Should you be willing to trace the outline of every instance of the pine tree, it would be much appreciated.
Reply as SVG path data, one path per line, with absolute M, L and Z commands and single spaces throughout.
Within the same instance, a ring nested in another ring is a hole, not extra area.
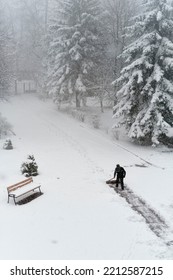
M 4 144 L 3 147 L 3 149 L 8 150 L 14 149 L 13 148 L 12 141 L 9 139 L 7 139 Z
M 101 13 L 98 0 L 68 0 L 66 1 L 59 1 L 61 9 L 57 9 L 54 21 L 50 27 L 50 42 L 48 54 L 49 66 L 48 83 L 48 87 L 55 100 L 60 103 L 63 100 L 68 100 L 75 97 L 76 107 L 80 107 L 80 103 L 81 99 L 86 97 L 88 88 L 93 84 L 92 73 L 96 67 L 101 57 L 102 47 L 101 33 L 98 19 Z
M 166 0 L 145 0 L 142 5 L 143 13 L 134 18 L 134 22 L 127 30 L 132 39 L 131 43 L 125 48 L 122 55 L 125 59 L 126 65 L 121 72 L 121 76 L 113 84 L 118 88 L 117 95 L 118 102 L 114 108 L 114 116 L 117 121 L 115 126 L 125 125 L 129 137 L 138 143 L 143 144 L 152 144 L 157 145 L 161 142 L 171 142 L 172 138 L 169 134 L 173 126 L 173 9 L 170 3 Z
M 25 177 L 36 176 L 38 175 L 38 166 L 33 155 L 28 155 L 28 159 L 27 157 L 28 161 L 23 163 L 22 162 L 21 169 L 22 174 L 26 175 L 25 176 Z

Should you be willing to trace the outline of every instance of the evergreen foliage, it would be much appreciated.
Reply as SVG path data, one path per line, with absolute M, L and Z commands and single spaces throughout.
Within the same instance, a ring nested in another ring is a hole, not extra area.
M 37 164 L 33 155 L 29 155 L 27 159 L 29 160 L 25 162 L 21 165 L 21 171 L 23 175 L 24 173 L 25 177 L 36 176 L 38 175 L 38 168 Z
M 12 141 L 9 139 L 7 139 L 4 144 L 3 147 L 3 149 L 8 150 L 14 149 L 13 148 Z
M 122 55 L 125 60 L 126 66 L 122 69 L 120 77 L 114 81 L 115 88 L 118 88 L 117 95 L 117 103 L 114 108 L 116 122 L 115 126 L 124 125 L 128 132 L 128 136 L 135 141 L 141 144 L 151 144 L 158 145 L 163 139 L 167 139 L 167 142 L 172 141 L 172 136 L 169 136 L 173 126 L 173 9 L 170 1 L 164 0 L 144 0 L 142 6 L 142 13 L 133 19 L 133 24 L 126 30 L 132 41 L 124 50 Z
M 54 100 L 59 103 L 64 100 L 71 100 L 74 96 L 76 104 L 76 107 L 80 107 L 80 102 L 83 98 L 84 104 L 88 89 L 94 83 L 92 74 L 96 69 L 102 55 L 103 49 L 102 40 L 102 36 L 100 28 L 99 18 L 101 13 L 98 0 L 68 0 L 66 1 L 59 1 L 60 8 L 56 11 L 54 20 L 50 28 L 50 41 L 48 55 L 49 66 L 48 83 L 49 92 L 54 96 Z

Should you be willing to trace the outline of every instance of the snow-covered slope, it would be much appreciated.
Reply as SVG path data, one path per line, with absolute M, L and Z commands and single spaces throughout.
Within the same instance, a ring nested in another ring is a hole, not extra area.
M 171 246 L 167 246 L 166 242 L 171 241 L 173 237 L 172 231 L 173 227 L 173 195 L 171 183 L 173 162 L 171 153 L 164 153 L 158 150 L 136 147 L 131 144 L 114 142 L 106 135 L 57 111 L 51 102 L 43 102 L 33 96 L 26 96 L 13 97 L 9 102 L 0 103 L 0 111 L 13 126 L 13 130 L 16 135 L 11 137 L 14 149 L 9 151 L 1 149 L 5 140 L 0 138 L 0 219 L 1 223 L 0 240 L 0 259 L 144 259 L 171 259 L 173 255 Z M 164 236 L 158 237 L 147 225 L 144 218 L 131 208 L 124 198 L 119 195 L 111 188 L 105 184 L 105 180 L 113 176 L 114 167 L 118 162 L 126 168 L 127 174 L 125 182 L 128 188 L 148 202 L 151 207 L 167 221 L 168 229 Z M 28 154 L 34 154 L 40 173 L 34 180 L 42 185 L 43 195 L 27 204 L 15 206 L 12 200 L 7 204 L 7 186 L 24 179 L 20 172 L 20 166 L 26 159 Z M 138 167 L 144 163 L 146 168 Z

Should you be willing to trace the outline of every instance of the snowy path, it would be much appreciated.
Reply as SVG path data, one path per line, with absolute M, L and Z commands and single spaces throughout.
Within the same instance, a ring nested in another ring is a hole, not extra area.
M 135 174 L 143 172 L 142 176 L 147 178 L 155 167 L 140 169 L 134 166 L 141 165 L 141 159 L 117 146 L 109 139 L 98 132 L 56 111 L 52 103 L 43 102 L 32 96 L 21 96 L 12 99 L 10 103 L 0 104 L 0 110 L 13 125 L 13 129 L 16 135 L 12 139 L 15 149 L 9 152 L 0 149 L 0 162 L 1 166 L 0 175 L 1 184 L 0 193 L 0 220 L 2 225 L 0 244 L 1 250 L 0 259 L 23 259 L 27 258 L 34 259 L 138 259 L 171 258 L 172 254 L 163 241 L 154 234 L 148 227 L 141 216 L 131 209 L 127 203 L 105 184 L 105 180 L 111 177 L 115 164 L 123 162 L 123 166 L 133 166 L 134 170 L 130 178 L 128 171 L 128 185 L 135 185 Z M 40 173 L 34 180 L 41 183 L 44 195 L 26 205 L 14 207 L 13 203 L 7 204 L 6 187 L 24 178 L 20 173 L 20 165 L 26 158 L 28 154 L 34 154 Z M 8 246 L 12 250 L 5 250 Z M 26 237 L 29 242 L 25 243 Z M 13 238 L 10 237 L 13 231 Z
M 145 221 L 154 234 L 163 240 L 164 243 L 168 246 L 172 246 L 173 244 L 173 240 L 166 239 L 168 238 L 170 231 L 172 235 L 172 231 L 171 229 L 164 219 L 164 218 L 160 216 L 160 214 L 155 211 L 145 200 L 138 196 L 128 187 L 125 188 L 125 191 L 122 191 L 117 188 L 113 185 L 110 184 L 110 188 L 111 186 L 119 196 L 126 200 L 130 207 L 145 219 Z

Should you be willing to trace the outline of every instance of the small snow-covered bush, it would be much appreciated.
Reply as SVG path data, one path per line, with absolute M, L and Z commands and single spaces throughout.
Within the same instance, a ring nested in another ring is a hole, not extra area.
M 9 150 L 13 149 L 12 141 L 9 139 L 7 139 L 4 144 L 3 147 L 3 149 Z
M 0 115 L 0 138 L 5 135 L 7 135 L 10 130 L 11 130 L 11 126 L 4 117 L 2 117 L 1 113 Z
M 85 116 L 84 112 L 79 111 L 75 110 L 74 109 L 71 113 L 74 118 L 82 122 L 85 122 Z
M 100 119 L 98 115 L 92 115 L 91 120 L 91 122 L 94 128 L 99 129 L 100 127 Z
M 61 108 L 61 112 L 65 113 L 72 116 L 74 118 L 81 122 L 85 122 L 85 113 L 81 111 L 70 107 L 68 103 L 68 106 L 63 106 L 65 107 Z
M 118 129 L 116 128 L 112 128 L 111 133 L 111 137 L 112 135 L 113 140 L 119 140 L 120 133 Z
M 109 128 L 110 127 L 106 126 L 104 128 L 105 133 L 108 134 L 109 134 Z
M 25 176 L 25 177 L 36 176 L 38 175 L 38 166 L 33 155 L 30 155 L 27 157 L 28 161 L 23 163 L 21 166 L 21 170 L 22 174 L 26 175 Z

